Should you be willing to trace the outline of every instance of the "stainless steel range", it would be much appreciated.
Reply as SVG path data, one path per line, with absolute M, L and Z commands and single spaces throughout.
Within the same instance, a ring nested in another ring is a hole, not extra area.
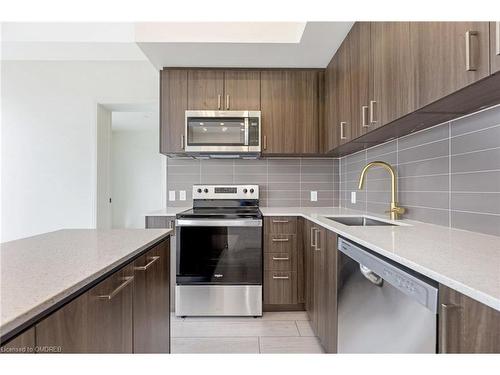
M 176 316 L 262 316 L 262 215 L 259 209 L 259 185 L 194 185 L 193 190 L 193 209 L 178 214 L 176 218 L 177 252 L 175 304 Z

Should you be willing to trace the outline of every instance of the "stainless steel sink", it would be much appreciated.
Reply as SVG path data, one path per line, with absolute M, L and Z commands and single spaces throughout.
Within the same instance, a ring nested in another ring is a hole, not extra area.
M 325 217 L 331 220 L 348 226 L 399 226 L 396 224 L 389 222 L 382 221 L 370 218 L 363 216 L 345 216 L 343 217 Z

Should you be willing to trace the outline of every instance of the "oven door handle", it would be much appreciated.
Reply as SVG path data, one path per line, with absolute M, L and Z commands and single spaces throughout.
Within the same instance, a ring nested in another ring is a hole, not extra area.
M 218 219 L 214 220 L 210 219 L 176 219 L 176 227 L 262 227 L 262 220 L 258 219 Z

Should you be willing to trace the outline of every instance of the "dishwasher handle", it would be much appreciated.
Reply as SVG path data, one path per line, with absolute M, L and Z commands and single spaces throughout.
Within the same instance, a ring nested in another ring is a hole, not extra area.
M 381 287 L 383 284 L 383 279 L 382 277 L 378 275 L 367 267 L 359 263 L 359 267 L 361 272 L 365 278 L 375 285 Z

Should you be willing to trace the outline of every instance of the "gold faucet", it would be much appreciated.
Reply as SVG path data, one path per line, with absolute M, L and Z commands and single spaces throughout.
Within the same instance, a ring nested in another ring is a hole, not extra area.
M 405 213 L 405 208 L 398 206 L 396 201 L 397 193 L 397 181 L 394 169 L 388 164 L 382 161 L 375 161 L 367 164 L 363 169 L 360 176 L 358 188 L 359 190 L 363 189 L 364 182 L 366 173 L 372 167 L 377 166 L 382 167 L 390 173 L 391 177 L 391 197 L 390 210 L 385 212 L 390 213 L 391 220 L 398 220 L 399 216 Z

